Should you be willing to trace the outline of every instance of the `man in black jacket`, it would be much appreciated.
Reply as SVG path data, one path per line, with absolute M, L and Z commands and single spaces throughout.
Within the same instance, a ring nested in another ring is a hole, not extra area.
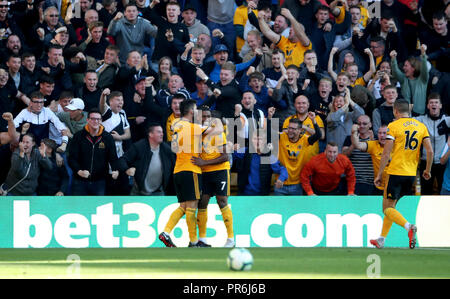
M 84 129 L 75 133 L 69 148 L 69 164 L 73 171 L 74 177 L 73 185 L 72 189 L 73 195 L 105 195 L 105 184 L 106 178 L 109 174 L 110 167 L 113 170 L 111 174 L 114 180 L 118 175 L 116 164 L 118 159 L 114 139 L 104 128 L 101 124 L 102 116 L 98 109 L 93 108 L 88 114 L 87 124 Z
M 221 66 L 220 76 L 220 80 L 217 84 L 213 83 L 200 67 L 197 72 L 197 75 L 200 79 L 205 81 L 209 88 L 213 91 L 213 95 L 208 98 L 203 104 L 207 105 L 211 107 L 215 102 L 216 106 L 216 110 L 221 111 L 223 118 L 233 118 L 234 116 L 235 105 L 240 103 L 242 97 L 242 93 L 240 89 L 238 84 L 235 79 L 236 71 L 236 66 L 231 62 L 226 62 Z
M 130 195 L 160 196 L 165 195 L 173 195 L 172 175 L 175 164 L 175 156 L 169 145 L 163 142 L 163 129 L 158 123 L 149 127 L 147 133 L 147 137 L 133 144 L 130 148 L 119 160 L 119 167 L 120 171 L 125 171 L 127 175 L 134 177 L 134 184 Z

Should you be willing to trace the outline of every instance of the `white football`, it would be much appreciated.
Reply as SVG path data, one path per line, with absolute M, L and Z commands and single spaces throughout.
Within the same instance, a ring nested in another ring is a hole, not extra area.
M 227 259 L 227 264 L 229 268 L 230 269 L 234 271 L 247 271 L 251 270 L 253 263 L 253 257 L 249 250 L 248 250 L 244 248 L 233 248 L 229 253 Z

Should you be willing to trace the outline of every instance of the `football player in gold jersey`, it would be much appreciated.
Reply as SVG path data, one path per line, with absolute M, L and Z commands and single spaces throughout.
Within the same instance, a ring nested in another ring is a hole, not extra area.
M 377 239 L 370 240 L 371 244 L 379 248 L 383 248 L 385 239 L 393 223 L 395 223 L 403 227 L 408 231 L 409 245 L 411 249 L 415 248 L 417 227 L 406 220 L 399 211 L 395 209 L 397 203 L 400 198 L 405 195 L 411 195 L 419 163 L 421 146 L 423 145 L 427 153 L 427 160 L 426 167 L 422 175 L 424 179 L 430 179 L 431 175 L 431 168 L 433 160 L 433 151 L 428 131 L 425 125 L 417 120 L 409 117 L 410 113 L 410 107 L 408 102 L 403 99 L 398 99 L 394 104 L 394 114 L 395 120 L 388 125 L 386 141 L 381 159 L 377 177 L 373 180 L 376 187 L 381 185 L 383 173 L 390 159 L 390 161 L 387 171 L 388 175 L 383 197 L 383 212 L 385 216 L 383 222 L 381 236 Z
M 202 197 L 198 204 L 197 221 L 199 232 L 199 244 L 206 244 L 207 214 L 207 210 L 210 198 L 215 196 L 220 209 L 227 232 L 227 240 L 224 247 L 235 247 L 233 228 L 233 218 L 230 206 L 228 204 L 228 198 L 230 195 L 230 165 L 226 148 L 227 142 L 225 132 L 217 133 L 221 131 L 218 129 L 212 134 L 203 135 L 202 142 L 202 152 L 199 157 L 192 157 L 193 164 L 200 166 L 202 170 Z M 219 120 L 220 116 L 211 118 L 212 114 L 208 106 L 201 106 L 203 126 L 210 123 L 212 119 Z
M 173 126 L 172 151 L 176 152 L 176 161 L 174 171 L 174 183 L 178 201 L 180 205 L 171 215 L 163 232 L 159 235 L 159 239 L 168 247 L 176 247 L 169 235 L 171 231 L 182 217 L 186 214 L 186 222 L 188 229 L 190 242 L 188 247 L 199 247 L 198 243 L 197 232 L 196 213 L 198 201 L 201 196 L 201 186 L 202 172 L 200 167 L 192 162 L 192 157 L 199 157 L 201 150 L 202 135 L 210 133 L 212 129 L 211 127 L 204 127 L 197 123 L 199 118 L 195 100 L 186 100 L 180 103 L 181 118 Z

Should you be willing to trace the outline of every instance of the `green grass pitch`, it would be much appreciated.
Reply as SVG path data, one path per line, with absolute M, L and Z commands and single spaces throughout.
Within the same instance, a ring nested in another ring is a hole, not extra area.
M 372 278 L 370 269 L 377 262 L 378 278 L 450 278 L 450 248 L 437 249 L 418 248 L 413 250 L 401 248 L 386 248 L 381 250 L 365 248 L 250 248 L 254 261 L 253 270 L 246 272 L 231 271 L 227 268 L 226 259 L 229 249 L 223 248 L 168 248 L 94 249 L 55 249 L 0 249 L 0 278 L 56 278 L 60 279 L 69 278 L 97 279 L 122 278 L 181 279 L 217 279 L 221 278 L 242 279 L 258 279 L 351 278 L 361 279 Z

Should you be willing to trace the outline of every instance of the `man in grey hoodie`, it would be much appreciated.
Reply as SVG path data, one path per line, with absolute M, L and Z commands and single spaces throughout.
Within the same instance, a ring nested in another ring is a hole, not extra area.
M 183 20 L 183 22 L 186 26 L 188 28 L 190 40 L 191 42 L 196 43 L 197 39 L 200 34 L 205 34 L 210 35 L 210 31 L 207 26 L 201 23 L 201 21 L 197 19 L 197 15 L 196 8 L 192 5 L 189 4 L 184 7 L 182 14 Z
M 129 52 L 136 50 L 142 54 L 144 49 L 144 43 L 149 35 L 156 38 L 157 30 L 155 26 L 154 26 L 146 19 L 139 17 L 137 7 L 135 3 L 130 3 L 125 6 L 124 13 L 118 12 L 108 27 L 107 33 L 115 38 L 116 42 L 120 50 L 119 57 L 121 64 L 125 64 Z

